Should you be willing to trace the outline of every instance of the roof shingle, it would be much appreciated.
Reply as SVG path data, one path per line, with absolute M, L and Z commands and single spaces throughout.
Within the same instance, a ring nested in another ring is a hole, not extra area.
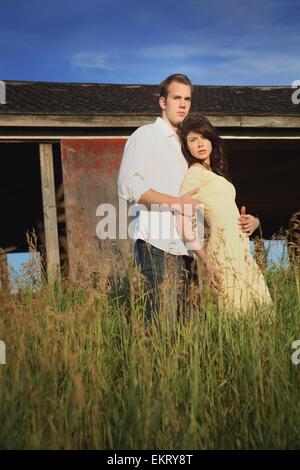
M 157 115 L 160 111 L 158 104 L 159 89 L 158 85 L 135 85 L 84 83 L 27 82 L 5 81 L 6 87 L 6 105 L 0 105 L 0 114 L 8 114 L 23 115 L 27 114 L 46 115 L 86 115 L 91 116 L 112 115 Z M 192 109 L 203 114 L 213 115 L 282 116 L 300 116 L 300 105 L 293 104 L 291 98 L 294 91 L 291 87 L 245 86 L 210 86 L 194 85 L 193 103 Z

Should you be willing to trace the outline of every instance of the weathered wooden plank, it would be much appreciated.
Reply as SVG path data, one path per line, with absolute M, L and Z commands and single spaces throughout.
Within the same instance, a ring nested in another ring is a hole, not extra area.
M 9 292 L 10 290 L 9 273 L 8 268 L 7 255 L 5 251 L 0 248 L 0 274 L 1 290 L 5 292 Z
M 92 140 L 96 138 L 99 139 L 122 139 L 127 140 L 130 133 L 127 135 L 108 135 L 98 136 L 90 135 L 92 136 L 76 135 L 59 134 L 50 136 L 42 135 L 0 135 L 0 142 L 5 143 L 35 141 L 39 142 L 44 141 L 48 143 L 51 142 L 56 142 L 63 138 L 64 140 L 71 139 Z M 283 135 L 279 133 L 275 135 L 271 133 L 266 129 L 266 133 L 260 133 L 256 135 L 252 133 L 247 133 L 246 128 L 244 133 L 235 133 L 233 132 L 229 135 L 225 135 L 220 131 L 220 136 L 225 140 L 266 140 L 270 141 L 274 140 L 276 141 L 280 140 L 289 141 L 300 141 L 300 128 L 299 131 L 299 135 Z
M 266 268 L 267 260 L 266 252 L 264 248 L 264 239 L 259 236 L 258 236 L 254 238 L 254 252 L 256 261 L 262 272 L 265 272 Z
M 51 144 L 40 144 L 40 164 L 41 172 L 42 192 L 43 202 L 44 224 L 47 261 L 47 273 L 49 279 L 60 279 L 60 270 L 59 249 L 58 238 L 57 219 L 54 178 L 53 157 L 53 150 Z
M 154 115 L 143 116 L 139 115 L 103 115 L 93 116 L 71 115 L 67 116 L 57 115 L 21 115 L 0 114 L 0 126 L 34 126 L 38 127 L 43 126 L 61 127 L 65 126 L 86 127 L 136 127 L 153 122 L 156 116 Z M 206 115 L 215 126 L 228 127 L 255 127 L 262 128 L 266 127 L 275 128 L 281 127 L 286 128 L 300 128 L 300 111 L 298 116 L 264 116 L 222 115 Z
M 299 262 L 300 262 L 300 211 L 299 211 L 294 214 L 293 215 L 290 220 L 290 246 L 289 246 L 291 254 L 295 257 L 297 257 Z
M 53 127 L 66 127 L 64 126 L 73 127 L 136 127 L 153 122 L 156 118 L 156 116 L 130 116 L 126 115 L 112 116 L 108 115 L 104 116 L 78 116 L 46 115 L 42 116 L 38 115 L 18 115 L 0 114 L 0 126 L 28 126 L 39 127 L 41 126 L 46 127 L 50 126 Z

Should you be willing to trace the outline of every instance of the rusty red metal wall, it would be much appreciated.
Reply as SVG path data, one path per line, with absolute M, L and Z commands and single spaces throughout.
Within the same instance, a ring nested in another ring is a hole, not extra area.
M 109 242 L 100 241 L 96 235 L 96 227 L 99 219 L 96 215 L 97 206 L 104 203 L 111 203 L 118 208 L 117 185 L 117 176 L 126 140 L 120 138 L 110 139 L 102 138 L 100 139 L 66 139 L 61 141 L 61 147 L 63 174 L 66 219 L 69 273 L 71 279 L 85 278 L 94 272 L 99 273 L 103 267 L 103 263 L 109 261 Z

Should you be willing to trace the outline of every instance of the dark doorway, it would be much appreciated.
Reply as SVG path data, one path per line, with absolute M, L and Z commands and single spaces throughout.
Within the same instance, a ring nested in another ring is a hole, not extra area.
M 14 252 L 27 252 L 28 248 L 26 238 L 26 232 L 32 233 L 33 228 L 40 237 L 43 230 L 43 212 L 40 171 L 39 158 L 39 145 L 35 143 L 0 143 L 0 162 L 1 166 L 0 181 L 0 200 L 1 214 L 0 237 L 0 246 L 4 249 L 11 247 L 15 247 Z
M 1 212 L 0 225 L 0 247 L 4 250 L 11 247 L 15 247 L 13 251 L 21 253 L 28 252 L 28 246 L 26 237 L 26 233 L 32 233 L 33 229 L 37 233 L 39 247 L 44 245 L 44 233 L 43 210 L 40 168 L 39 149 L 39 143 L 25 142 L 18 143 L 0 143 L 0 208 Z M 62 177 L 60 155 L 60 144 L 53 144 L 53 151 L 55 178 L 55 184 L 60 200 L 63 198 L 62 183 Z
M 262 226 L 263 237 L 268 240 L 281 229 L 288 230 L 290 216 L 300 210 L 300 187 L 299 183 L 300 167 L 300 140 L 275 140 L 241 139 L 239 140 L 229 140 L 225 141 L 231 176 L 236 189 L 238 207 L 245 205 L 248 213 L 259 216 Z

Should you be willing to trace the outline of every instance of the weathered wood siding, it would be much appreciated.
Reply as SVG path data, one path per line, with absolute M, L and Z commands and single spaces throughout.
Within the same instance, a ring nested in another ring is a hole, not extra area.
M 111 255 L 114 246 L 119 245 L 116 241 L 106 240 L 100 240 L 96 235 L 96 226 L 100 219 L 96 216 L 97 207 L 101 204 L 113 204 L 118 215 L 117 178 L 120 164 L 126 139 L 102 139 L 67 139 L 61 141 L 66 220 L 68 248 L 69 271 L 70 279 L 85 278 L 104 269 L 103 263 L 113 262 Z

